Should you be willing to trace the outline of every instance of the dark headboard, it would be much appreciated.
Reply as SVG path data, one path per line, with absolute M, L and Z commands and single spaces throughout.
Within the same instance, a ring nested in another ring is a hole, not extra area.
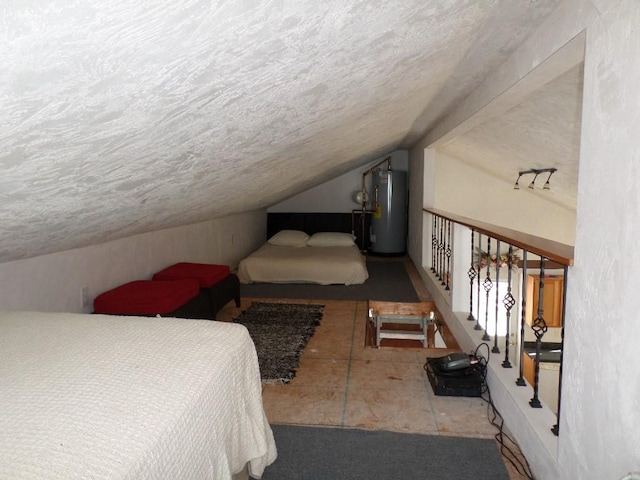
M 357 238 L 356 243 L 362 248 L 361 238 L 362 236 L 362 216 L 359 212 L 353 215 L 350 213 L 284 213 L 275 212 L 268 213 L 267 222 L 267 239 L 283 229 L 296 230 L 301 230 L 310 235 L 319 232 L 339 232 L 354 233 Z M 370 214 L 364 215 L 365 225 L 365 249 L 369 249 Z

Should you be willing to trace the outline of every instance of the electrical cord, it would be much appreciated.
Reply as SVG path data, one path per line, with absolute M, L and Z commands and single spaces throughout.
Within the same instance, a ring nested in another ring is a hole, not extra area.
M 481 398 L 487 403 L 487 415 L 489 422 L 499 430 L 494 438 L 499 443 L 502 456 L 513 466 L 520 475 L 530 480 L 535 480 L 529 464 L 515 441 L 509 434 L 504 431 L 504 422 L 503 418 L 497 409 L 492 399 L 486 378 L 487 374 L 487 367 L 490 356 L 490 346 L 486 343 L 480 343 L 472 355 L 477 359 L 477 363 L 472 366 L 481 374 L 482 378 Z M 487 353 L 486 358 L 479 353 L 481 347 L 486 347 Z
M 487 403 L 487 417 L 492 426 L 497 428 L 498 432 L 494 437 L 500 446 L 500 453 L 515 469 L 520 475 L 530 480 L 535 480 L 529 464 L 515 441 L 509 434 L 504 431 L 504 421 L 492 399 L 487 381 L 487 368 L 490 356 L 490 346 L 486 343 L 481 343 L 470 356 L 473 359 L 471 365 L 462 370 L 448 371 L 437 369 L 437 375 L 441 377 L 454 377 L 458 378 L 468 375 L 478 375 L 481 377 L 480 398 Z M 424 370 L 432 374 L 436 373 L 428 358 L 424 366 Z M 482 347 L 486 348 L 486 357 L 479 353 Z

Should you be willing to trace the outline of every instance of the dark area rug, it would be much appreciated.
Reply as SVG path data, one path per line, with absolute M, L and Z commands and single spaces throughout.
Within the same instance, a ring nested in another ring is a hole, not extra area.
M 263 298 L 295 298 L 321 300 L 372 300 L 398 302 L 418 302 L 419 299 L 407 272 L 403 262 L 399 261 L 373 261 L 366 264 L 370 276 L 365 283 L 360 285 L 325 285 L 303 284 L 282 284 L 260 283 L 241 285 L 241 293 L 242 297 Z
M 257 352 L 262 380 L 266 382 L 280 382 L 288 383 L 294 378 L 302 351 L 313 335 L 322 318 L 324 305 L 279 303 L 253 302 L 251 306 L 233 321 L 244 325 L 248 330 L 254 342 Z
M 309 427 L 274 425 L 273 429 L 278 453 L 276 461 L 265 469 L 262 480 L 368 480 L 372 479 L 383 480 L 412 479 L 445 480 L 476 479 L 509 480 L 509 476 L 494 440 L 361 430 L 318 427 Z

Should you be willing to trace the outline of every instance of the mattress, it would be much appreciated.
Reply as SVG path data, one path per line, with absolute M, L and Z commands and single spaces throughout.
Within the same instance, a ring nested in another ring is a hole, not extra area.
M 368 277 L 365 258 L 361 253 L 357 246 L 333 247 L 291 247 L 275 246 L 268 243 L 240 262 L 238 269 L 238 276 L 241 283 L 267 282 L 272 283 L 312 283 L 324 285 L 335 284 L 351 285 L 364 283 Z
M 252 476 L 259 477 L 276 456 L 274 439 L 262 406 L 260 377 L 255 347 L 245 327 L 231 323 L 180 319 L 55 313 L 0 312 L 0 406 L 0 478 L 39 479 L 229 479 L 246 468 Z

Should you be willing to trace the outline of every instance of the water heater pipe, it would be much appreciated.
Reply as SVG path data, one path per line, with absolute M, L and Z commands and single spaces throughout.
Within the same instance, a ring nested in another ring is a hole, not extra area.
M 362 199 L 362 203 L 361 207 L 364 212 L 366 209 L 366 189 L 365 182 L 366 176 L 378 170 L 380 165 L 386 162 L 387 164 L 387 171 L 392 171 L 391 164 L 391 156 L 388 156 L 383 160 L 369 169 L 362 173 L 362 193 L 363 191 Z
M 362 226 L 361 236 L 362 246 L 361 250 L 364 250 L 365 240 L 365 224 L 364 217 L 365 213 L 374 213 L 377 206 L 378 200 L 377 189 L 375 193 L 374 204 L 374 210 L 367 210 L 366 207 L 367 200 L 365 180 L 367 175 L 371 174 L 376 171 L 379 170 L 379 166 L 386 162 L 387 164 L 387 171 L 392 171 L 391 164 L 391 156 L 389 156 L 377 164 L 362 173 L 362 194 L 361 209 L 360 211 L 362 216 L 361 221 Z M 352 228 L 354 223 L 352 218 Z M 354 212 L 352 210 L 352 216 Z

